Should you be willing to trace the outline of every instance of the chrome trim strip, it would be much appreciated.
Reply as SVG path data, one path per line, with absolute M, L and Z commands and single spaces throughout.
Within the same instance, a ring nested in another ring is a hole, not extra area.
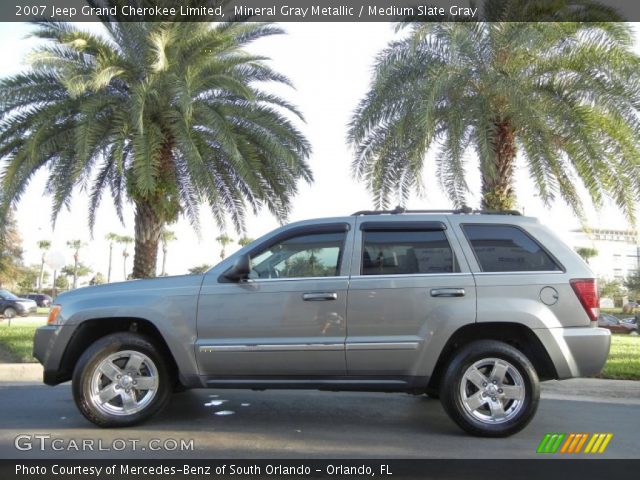
M 346 350 L 417 350 L 419 347 L 419 342 L 362 342 L 360 343 L 346 343 Z
M 508 275 L 532 276 L 533 275 L 548 275 L 552 274 L 557 275 L 564 275 L 568 272 L 555 270 L 553 271 L 511 271 L 489 272 L 476 272 L 472 275 L 478 276 L 495 275 L 499 276 Z
M 230 352 L 266 352 L 289 351 L 341 351 L 345 349 L 350 350 L 418 350 L 420 342 L 352 342 L 354 343 L 340 344 L 269 344 L 243 345 L 203 345 L 199 347 L 199 353 Z
M 199 347 L 199 353 L 226 352 L 266 352 L 289 351 L 344 351 L 344 344 L 339 344 L 267 344 L 245 345 L 203 345 Z
M 469 272 L 456 272 L 454 273 L 436 273 L 428 274 L 430 273 L 412 274 L 396 274 L 374 275 L 353 275 L 350 277 L 352 280 L 357 279 L 371 279 L 396 278 L 407 278 L 405 279 L 424 278 L 422 277 L 429 278 L 451 276 L 466 277 L 473 276 L 473 273 Z
M 251 278 L 242 283 L 263 283 L 278 281 L 284 282 L 287 281 L 314 281 L 323 280 L 327 281 L 334 280 L 347 280 L 351 277 L 342 275 L 344 276 L 334 276 L 312 277 L 294 277 L 272 278 L 259 278 L 253 279 Z

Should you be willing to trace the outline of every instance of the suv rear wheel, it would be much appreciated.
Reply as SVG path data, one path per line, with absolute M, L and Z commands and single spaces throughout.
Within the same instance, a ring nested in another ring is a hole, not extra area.
M 451 361 L 446 371 L 441 385 L 440 396 L 443 407 L 451 418 L 464 430 L 474 435 L 489 437 L 501 437 L 513 434 L 524 428 L 534 416 L 539 402 L 539 381 L 535 370 L 530 361 L 520 351 L 505 343 L 491 340 L 474 341 L 465 346 Z
M 170 378 L 168 369 L 159 351 L 149 339 L 143 336 L 127 332 L 109 335 L 97 340 L 82 354 L 75 367 L 72 382 L 74 400 L 82 413 L 88 420 L 101 427 L 122 427 L 137 424 L 149 418 L 165 406 L 169 399 L 173 383 Z

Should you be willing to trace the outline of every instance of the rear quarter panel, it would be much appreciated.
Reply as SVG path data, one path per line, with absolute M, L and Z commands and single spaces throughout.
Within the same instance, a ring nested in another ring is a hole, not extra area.
M 574 327 L 583 327 L 590 325 L 590 320 L 568 281 L 574 278 L 593 278 L 594 275 L 584 261 L 556 235 L 533 218 L 523 217 L 512 217 L 475 216 L 450 219 L 454 231 L 460 240 L 461 245 L 476 280 L 477 296 L 477 322 L 513 322 L 522 324 L 532 329 Z M 562 267 L 562 271 L 540 272 L 482 272 L 475 255 L 467 240 L 462 227 L 466 224 L 482 224 L 513 225 L 522 229 L 532 237 L 549 252 Z M 558 291 L 557 303 L 547 306 L 541 299 L 541 290 L 548 286 Z

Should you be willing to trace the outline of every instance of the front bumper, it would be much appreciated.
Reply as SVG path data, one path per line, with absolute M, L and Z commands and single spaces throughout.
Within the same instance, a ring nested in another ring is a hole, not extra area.
M 50 385 L 56 385 L 70 378 L 70 372 L 63 371 L 62 366 L 62 360 L 65 349 L 73 332 L 74 327 L 53 325 L 46 325 L 36 329 L 34 338 L 33 355 L 43 366 L 43 383 Z
M 559 379 L 593 376 L 600 373 L 609 355 L 611 336 L 609 331 L 603 328 L 583 327 L 539 329 L 534 330 L 547 350 L 554 365 Z

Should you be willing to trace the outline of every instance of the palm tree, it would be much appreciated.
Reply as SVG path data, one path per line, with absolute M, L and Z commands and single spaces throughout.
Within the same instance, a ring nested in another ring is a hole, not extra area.
M 589 264 L 589 262 L 590 258 L 598 256 L 598 250 L 594 248 L 588 247 L 579 247 L 575 249 L 577 254 L 581 256 L 586 263 Z
M 134 238 L 130 236 L 124 235 L 122 236 L 118 236 L 117 242 L 123 246 L 122 254 L 123 258 L 123 264 L 124 280 L 128 280 L 127 267 L 127 258 L 131 255 L 128 251 L 128 246 L 134 242 Z
M 73 250 L 74 265 L 72 271 L 73 279 L 72 288 L 75 289 L 77 288 L 77 283 L 79 271 L 79 255 L 80 249 L 86 245 L 85 243 L 80 240 L 74 240 L 67 241 L 67 246 Z
M 46 259 L 46 255 L 47 251 L 51 248 L 51 241 L 47 240 L 40 240 L 36 243 L 41 252 L 42 252 L 41 257 L 41 262 L 40 267 L 37 284 L 37 289 L 39 293 L 43 287 L 44 268 Z
M 188 269 L 188 273 L 192 275 L 203 274 L 211 268 L 211 265 L 205 264 L 201 264 Z
M 168 247 L 168 243 L 176 240 L 176 236 L 174 232 L 166 229 L 163 229 L 161 236 L 162 250 L 163 254 L 162 259 L 162 265 L 161 276 L 167 276 L 166 269 L 166 262 Z
M 250 237 L 244 236 L 242 236 L 238 241 L 237 243 L 242 247 L 243 247 L 253 242 L 254 240 L 255 239 Z
M 89 185 L 89 225 L 92 230 L 103 193 L 109 190 L 121 220 L 124 202 L 132 201 L 135 211 L 135 249 L 133 277 L 155 277 L 158 246 L 163 226 L 174 222 L 183 214 L 197 228 L 199 204 L 206 202 L 221 229 L 229 217 L 237 231 L 243 231 L 247 210 L 255 213 L 264 206 L 281 221 L 287 217 L 300 178 L 310 182 L 313 176 L 306 162 L 310 152 L 309 144 L 294 123 L 303 118 L 296 108 L 283 98 L 260 88 L 265 82 L 290 85 L 289 79 L 269 67 L 265 57 L 250 54 L 244 49 L 251 41 L 283 32 L 276 26 L 261 23 L 119 22 L 103 16 L 104 35 L 90 33 L 69 23 L 37 22 L 33 35 L 47 41 L 30 56 L 31 70 L 0 80 L 0 158 L 7 159 L 0 167 L 0 218 L 4 218 L 21 196 L 37 169 L 48 169 L 48 187 L 53 199 L 53 222 L 76 188 Z M 120 2 L 105 0 L 104 7 Z
M 393 196 L 403 205 L 412 191 L 424 192 L 421 182 L 427 149 L 439 144 L 436 160 L 440 184 L 457 207 L 466 204 L 468 166 L 465 155 L 469 149 L 477 153 L 481 177 L 482 208 L 496 210 L 512 209 L 515 205 L 514 169 L 518 153 L 526 166 L 541 198 L 547 206 L 559 195 L 584 219 L 578 184 L 583 185 L 597 208 L 605 195 L 611 196 L 632 222 L 635 218 L 635 204 L 640 196 L 640 122 L 637 111 L 640 104 L 640 59 L 634 54 L 631 28 L 623 23 L 553 22 L 522 23 L 494 21 L 504 17 L 502 8 L 526 7 L 524 0 L 485 1 L 484 22 L 410 23 L 407 37 L 393 42 L 378 57 L 370 90 L 359 104 L 350 123 L 348 138 L 357 151 L 352 167 L 355 177 L 365 182 L 377 206 L 388 207 Z
M 221 246 L 220 258 L 223 259 L 227 256 L 225 250 L 226 246 L 232 243 L 233 243 L 233 239 L 226 234 L 222 234 L 219 236 L 215 238 L 216 242 L 218 242 Z
M 86 265 L 81 262 L 74 262 L 74 264 L 65 266 L 61 270 L 61 274 L 67 276 L 73 277 L 73 282 L 72 287 L 73 289 L 77 288 L 77 279 L 84 277 L 92 273 L 92 269 Z
M 110 232 L 104 237 L 109 243 L 109 255 L 108 264 L 107 283 L 110 283 L 111 279 L 112 265 L 112 255 L 113 251 L 114 243 L 117 243 L 120 236 L 117 233 Z

